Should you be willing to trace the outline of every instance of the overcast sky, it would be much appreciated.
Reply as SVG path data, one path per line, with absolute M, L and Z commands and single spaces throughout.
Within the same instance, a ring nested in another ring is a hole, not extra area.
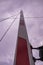
M 24 17 L 43 17 L 43 0 L 0 0 L 0 21 L 4 18 L 8 17 L 15 14 L 15 15 L 22 9 L 24 13 Z M 19 23 L 19 19 L 16 19 L 16 20 L 6 35 L 0 43 L 0 65 L 12 65 L 13 63 L 15 51 L 16 42 L 17 38 L 18 27 Z M 30 42 L 33 47 L 38 47 L 42 45 L 43 45 L 42 42 L 43 44 L 43 18 L 27 18 L 29 19 L 25 18 L 26 27 L 27 29 L 28 37 Z M 12 18 L 5 21 L 1 22 L 0 23 L 0 40 L 6 30 L 14 19 Z M 35 57 L 39 56 L 39 52 L 37 51 L 32 50 L 34 51 L 33 54 Z M 38 62 L 37 60 L 36 65 L 43 65 L 43 62 L 39 61 Z M 19 18 L 19 15 L 18 16 Z

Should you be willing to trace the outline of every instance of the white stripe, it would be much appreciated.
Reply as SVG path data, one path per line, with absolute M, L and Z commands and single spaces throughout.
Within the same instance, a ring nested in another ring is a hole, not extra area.
M 20 26 L 19 29 L 19 37 L 21 37 L 25 39 L 27 39 L 27 34 L 26 36 L 27 33 L 24 25 L 22 26 Z

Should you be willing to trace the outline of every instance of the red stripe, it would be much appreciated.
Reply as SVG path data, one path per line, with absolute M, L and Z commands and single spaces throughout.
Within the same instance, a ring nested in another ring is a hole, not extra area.
M 16 65 L 30 65 L 29 60 L 27 47 L 27 43 L 25 39 L 18 37 L 18 41 L 17 50 L 16 63 Z

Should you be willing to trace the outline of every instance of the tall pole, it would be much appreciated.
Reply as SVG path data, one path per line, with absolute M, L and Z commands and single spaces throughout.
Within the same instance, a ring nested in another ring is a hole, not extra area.
M 34 62 L 32 56 L 30 45 L 27 32 L 25 22 L 24 17 L 22 9 L 20 12 L 20 19 L 18 32 L 17 42 L 16 53 L 16 61 L 15 65 L 34 65 Z

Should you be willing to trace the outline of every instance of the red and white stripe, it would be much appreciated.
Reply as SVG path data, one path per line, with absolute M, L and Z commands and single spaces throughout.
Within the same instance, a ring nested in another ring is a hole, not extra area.
M 29 44 L 29 42 L 27 34 L 26 27 L 24 22 L 23 13 L 21 13 L 20 20 L 19 28 L 18 32 L 18 36 L 17 47 L 16 62 L 16 65 L 34 65 L 31 52 Z

